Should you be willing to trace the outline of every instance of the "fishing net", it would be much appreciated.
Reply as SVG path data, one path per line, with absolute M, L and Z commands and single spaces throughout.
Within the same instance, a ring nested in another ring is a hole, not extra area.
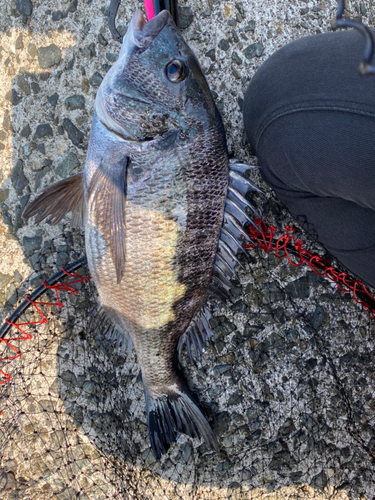
M 185 349 L 182 354 L 183 371 L 218 438 L 220 453 L 213 453 L 201 442 L 182 435 L 159 462 L 150 450 L 141 375 L 135 353 L 103 331 L 91 331 L 89 327 L 98 309 L 95 285 L 89 279 L 89 270 L 84 266 L 62 276 L 54 288 L 46 289 L 36 302 L 64 305 L 31 304 L 15 321 L 25 333 L 13 326 L 0 343 L 0 493 L 1 500 L 126 499 L 159 500 L 190 499 L 304 499 L 375 499 L 375 462 L 374 323 L 371 298 L 330 259 L 325 267 L 309 256 L 328 257 L 314 238 L 314 234 L 291 217 L 253 171 L 251 179 L 267 193 L 251 200 L 262 214 L 265 225 L 244 256 L 226 306 L 219 304 L 211 323 L 213 340 L 199 363 L 192 363 Z M 1 125 L 0 254 L 2 265 L 0 276 L 1 324 L 31 292 L 83 255 L 84 244 L 82 232 L 71 229 L 65 221 L 56 228 L 22 221 L 21 213 L 30 196 L 44 186 L 83 169 L 96 89 L 120 50 L 108 33 L 105 4 L 99 0 L 45 2 L 34 0 L 32 14 L 28 14 L 28 1 L 0 2 L 1 37 L 0 60 Z M 243 132 L 241 110 L 243 95 L 251 75 L 274 50 L 302 35 L 327 31 L 336 11 L 336 2 L 293 1 L 181 2 L 184 36 L 199 58 L 225 123 L 229 147 L 240 157 L 252 162 Z M 345 2 L 350 16 L 363 16 L 370 25 L 373 21 L 372 2 Z M 120 6 L 118 29 L 123 33 L 138 3 L 129 0 Z M 276 227 L 273 241 L 268 236 L 272 226 Z M 297 268 L 303 248 L 305 261 Z M 293 236 L 283 248 L 284 236 Z M 273 249 L 279 240 L 279 252 Z
M 257 246 L 247 250 L 227 307 L 218 308 L 211 321 L 214 337 L 201 361 L 194 365 L 184 350 L 182 360 L 184 373 L 203 407 L 219 441 L 221 453 L 213 453 L 206 445 L 182 435 L 160 462 L 155 460 L 149 445 L 141 373 L 135 354 L 102 332 L 89 332 L 90 320 L 97 309 L 95 286 L 77 275 L 67 276 L 60 281 L 59 297 L 64 307 L 39 305 L 49 323 L 21 327 L 30 333 L 30 338 L 12 343 L 23 355 L 2 365 L 1 370 L 12 377 L 1 386 L 2 418 L 0 449 L 2 458 L 1 486 L 4 499 L 17 498 L 143 498 L 261 498 L 270 495 L 305 498 L 374 498 L 375 413 L 373 356 L 375 339 L 374 320 L 370 310 L 354 301 L 352 291 L 342 292 L 331 279 L 318 274 L 306 263 L 294 268 L 279 248 L 278 256 Z M 274 242 L 294 227 L 294 237 L 288 244 L 290 260 L 296 265 L 300 258 L 293 252 L 294 244 L 301 237 L 305 252 L 325 258 L 324 251 L 271 197 L 263 204 L 266 214 L 263 221 L 276 227 Z M 45 245 L 51 251 L 42 255 L 40 270 L 19 287 L 20 299 L 44 280 L 43 268 L 56 266 L 56 249 L 62 241 L 59 236 Z M 31 306 L 16 323 L 38 322 L 42 316 Z M 56 288 L 51 288 L 37 301 L 56 303 Z M 9 346 L 3 342 L 1 358 L 10 357 Z M 78 246 L 82 237 L 75 232 L 70 242 Z M 17 328 L 13 327 L 7 338 L 20 337 Z M 83 266 L 78 275 L 87 276 L 89 271 Z M 69 258 L 77 251 L 70 247 Z

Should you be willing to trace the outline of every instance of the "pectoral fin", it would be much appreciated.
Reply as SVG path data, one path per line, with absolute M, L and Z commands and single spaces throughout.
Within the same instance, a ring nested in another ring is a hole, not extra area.
M 64 218 L 67 213 L 72 212 L 72 217 L 71 224 L 76 227 L 84 225 L 85 213 L 84 193 L 83 184 L 83 174 L 81 173 L 58 182 L 48 187 L 34 200 L 27 206 L 23 213 L 23 217 L 26 218 L 39 214 L 36 221 L 39 222 L 45 219 L 46 217 L 51 216 L 50 221 L 53 224 L 57 224 Z
M 125 217 L 126 183 L 126 172 L 129 159 L 125 158 L 120 164 L 106 168 L 102 165 L 97 168 L 94 173 L 90 182 L 88 195 L 89 203 L 95 203 L 95 223 L 102 234 L 108 243 L 114 264 L 116 269 L 117 283 L 120 283 L 125 261 L 125 238 L 126 234 Z

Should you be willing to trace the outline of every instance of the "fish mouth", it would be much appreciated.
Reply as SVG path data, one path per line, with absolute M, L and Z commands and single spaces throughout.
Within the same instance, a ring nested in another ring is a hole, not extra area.
M 166 10 L 162 11 L 149 21 L 147 22 L 143 15 L 142 11 L 138 9 L 134 14 L 129 26 L 126 36 L 124 40 L 124 44 L 129 42 L 141 49 L 146 50 L 152 43 L 167 24 L 173 23 L 173 19 L 170 13 Z

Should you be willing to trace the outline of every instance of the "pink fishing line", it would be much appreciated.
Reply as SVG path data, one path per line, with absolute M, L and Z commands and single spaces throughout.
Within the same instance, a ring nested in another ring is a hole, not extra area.
M 155 18 L 155 12 L 154 7 L 153 0 L 144 0 L 144 2 L 146 13 L 149 22 L 154 16 Z

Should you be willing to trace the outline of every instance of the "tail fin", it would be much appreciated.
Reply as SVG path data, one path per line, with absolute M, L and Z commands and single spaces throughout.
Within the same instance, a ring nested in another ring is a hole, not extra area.
M 187 388 L 179 389 L 175 386 L 168 386 L 168 393 L 163 393 L 154 398 L 145 388 L 146 409 L 147 413 L 149 434 L 152 450 L 156 458 L 160 459 L 162 455 L 166 453 L 170 445 L 176 441 L 179 432 L 186 434 L 192 437 L 202 437 L 207 445 L 215 451 L 219 451 L 218 443 L 214 434 L 206 419 L 189 392 Z

